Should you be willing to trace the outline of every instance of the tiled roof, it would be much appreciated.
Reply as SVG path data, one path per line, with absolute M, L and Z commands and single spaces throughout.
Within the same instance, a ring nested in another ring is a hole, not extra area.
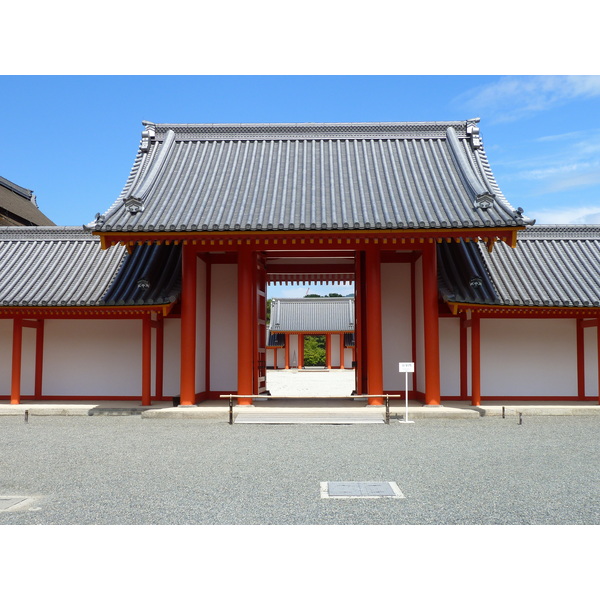
M 124 246 L 114 246 L 101 251 L 100 239 L 79 227 L 0 227 L 0 307 L 106 306 L 111 305 L 132 306 L 139 305 L 166 304 L 176 301 L 180 291 L 180 246 L 135 246 L 129 255 Z
M 482 283 L 474 288 L 464 284 L 466 270 L 462 270 L 462 279 L 451 272 L 450 261 L 441 260 L 439 270 L 440 292 L 446 301 L 490 304 L 510 306 L 565 307 L 600 307 L 600 227 L 581 225 L 556 225 L 552 226 L 534 226 L 518 233 L 518 244 L 514 249 L 501 242 L 496 243 L 491 254 L 482 243 L 454 244 L 453 252 L 463 259 L 467 254 L 471 259 L 475 276 L 481 277 Z M 448 249 L 440 247 L 439 251 L 443 256 Z M 454 264 L 458 266 L 459 262 L 455 257 Z
M 246 124 L 196 125 L 147 123 L 133 168 L 122 193 L 113 205 L 89 227 L 103 232 L 269 230 L 351 230 L 516 227 L 532 222 L 507 203 L 495 182 L 474 121 L 414 123 L 284 124 Z
M 118 245 L 102 252 L 98 237 L 83 231 L 81 227 L 1 227 L 0 232 L 0 306 L 92 306 L 97 305 L 126 254 L 125 248 Z
M 55 224 L 40 211 L 37 205 L 33 191 L 22 187 L 0 176 L 0 224 L 25 226 L 51 226 Z
M 354 298 L 301 298 L 287 299 L 273 299 L 271 307 L 270 332 L 332 332 L 341 331 L 348 332 L 354 330 Z

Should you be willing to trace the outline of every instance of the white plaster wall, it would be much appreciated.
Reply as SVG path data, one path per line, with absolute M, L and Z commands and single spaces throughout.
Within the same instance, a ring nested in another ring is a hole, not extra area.
M 163 342 L 164 346 L 163 379 L 163 394 L 168 397 L 180 396 L 180 366 L 181 344 L 181 322 L 179 318 L 166 318 L 164 322 L 164 338 Z
M 237 391 L 237 265 L 217 264 L 212 266 L 211 304 L 210 377 L 212 391 Z
M 439 319 L 440 353 L 440 383 L 442 396 L 459 396 L 460 392 L 460 318 L 455 318 L 446 317 Z
M 289 349 L 289 364 L 290 368 L 297 368 L 299 363 L 298 350 L 298 334 L 289 334 L 288 339 L 290 348 Z
M 206 264 L 202 259 L 197 259 L 197 282 L 196 305 L 196 376 L 195 391 L 198 393 L 206 390 L 206 289 L 206 279 L 207 269 Z
M 584 348 L 585 362 L 584 366 L 585 370 L 585 394 L 588 396 L 598 396 L 598 366 L 597 353 L 598 349 L 597 344 L 597 327 L 584 328 Z
M 13 323 L 12 319 L 0 319 L 0 395 L 10 395 L 11 391 L 12 356 L 12 341 Z
M 481 374 L 482 396 L 573 396 L 577 394 L 576 320 L 571 319 L 491 319 L 483 318 L 481 322 Z
M 353 353 L 353 349 L 351 348 L 345 348 L 344 353 L 344 364 L 346 369 L 348 369 L 352 368 Z
M 270 348 L 266 348 L 266 362 L 267 368 L 273 367 L 275 364 L 275 353 L 274 349 Z
M 45 324 L 43 394 L 48 395 L 106 396 L 141 395 L 141 386 L 142 324 L 141 320 L 82 320 L 48 319 Z
M 412 353 L 411 295 L 410 263 L 382 263 L 381 268 L 382 294 L 382 335 L 383 357 L 383 382 L 384 390 L 404 390 L 404 376 L 399 373 L 398 362 L 413 362 Z M 409 377 L 409 389 L 412 389 L 412 377 Z
M 332 334 L 330 337 L 331 346 L 330 353 L 331 367 L 340 367 L 340 334 Z
M 416 355 L 414 359 L 416 369 L 417 389 L 421 392 L 425 393 L 425 362 L 424 339 L 424 324 L 423 301 L 423 283 L 422 268 L 423 260 L 421 256 L 415 263 L 415 319 L 416 341 Z

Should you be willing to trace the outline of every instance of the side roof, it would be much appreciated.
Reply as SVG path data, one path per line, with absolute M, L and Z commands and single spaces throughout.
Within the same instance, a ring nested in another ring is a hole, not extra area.
M 354 298 L 335 298 L 311 298 L 273 299 L 271 306 L 270 325 L 269 329 L 271 333 L 282 332 L 354 332 Z
M 600 307 L 600 226 L 582 225 L 546 225 L 530 227 L 518 233 L 518 242 L 516 248 L 512 248 L 501 242 L 496 243 L 491 254 L 481 242 L 438 245 L 440 293 L 445 301 L 469 304 L 484 304 L 512 307 Z
M 136 246 L 129 255 L 125 247 L 117 245 L 102 251 L 99 238 L 79 227 L 0 227 L 0 312 L 3 307 L 57 307 L 130 306 L 174 303 L 177 299 L 180 289 L 180 248 L 173 246 L 158 247 Z M 162 269 L 169 262 L 168 277 L 163 276 Z
M 39 210 L 33 191 L 22 187 L 0 176 L 0 225 L 19 226 L 51 226 L 55 224 Z
M 89 226 L 99 232 L 310 230 L 349 230 L 520 227 L 533 222 L 507 202 L 494 179 L 476 124 L 478 120 L 466 121 L 405 123 L 237 124 L 155 124 L 146 122 L 139 150 L 126 185 L 116 202 Z

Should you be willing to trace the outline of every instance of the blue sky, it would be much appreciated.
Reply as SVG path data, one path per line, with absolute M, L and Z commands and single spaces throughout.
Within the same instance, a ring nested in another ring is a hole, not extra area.
M 8 75 L 0 78 L 0 175 L 19 185 L 34 190 L 41 210 L 59 225 L 80 225 L 90 222 L 97 212 L 104 212 L 120 193 L 135 157 L 144 120 L 159 122 L 331 122 L 461 120 L 479 116 L 483 142 L 499 185 L 511 204 L 525 208 L 525 214 L 541 223 L 600 223 L 600 76 L 452 76 L 448 75 L 348 76 L 254 76 L 250 75 L 160 76 L 30 76 Z M 304 288 L 276 286 L 282 295 L 304 293 Z M 351 288 L 336 290 L 346 294 Z

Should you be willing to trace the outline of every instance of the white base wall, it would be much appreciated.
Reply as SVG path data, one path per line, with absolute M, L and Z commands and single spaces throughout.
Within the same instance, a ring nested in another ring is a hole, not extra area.
M 481 319 L 481 396 L 577 396 L 577 368 L 576 319 L 486 319 Z

